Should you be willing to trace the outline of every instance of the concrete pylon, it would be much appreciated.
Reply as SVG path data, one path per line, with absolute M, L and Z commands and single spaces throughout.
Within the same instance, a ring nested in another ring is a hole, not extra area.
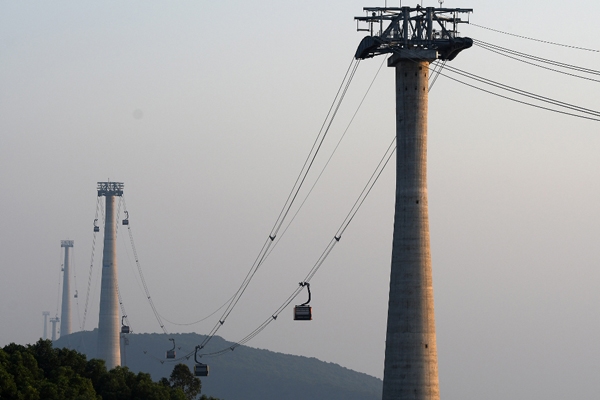
M 429 63 L 437 58 L 435 51 L 422 50 L 416 58 L 412 52 L 406 57 L 396 54 L 389 58 L 388 66 L 395 68 L 396 88 L 397 177 L 394 228 L 385 357 L 383 400 L 439 400 L 439 387 L 430 245 L 427 186 L 427 127 Z
M 48 316 L 51 314 L 47 311 L 43 311 L 42 315 L 43 315 L 44 320 L 44 324 L 43 333 L 42 339 L 45 340 L 47 339 L 47 328 Z
M 117 288 L 116 230 L 115 198 L 122 195 L 123 184 L 115 182 L 98 182 L 98 196 L 105 196 L 105 214 L 104 243 L 102 265 L 102 271 L 100 305 L 98 330 L 97 357 L 105 361 L 108 370 L 121 365 L 120 354 L 120 331 L 119 306 Z
M 63 277 L 63 291 L 61 307 L 60 328 L 60 337 L 72 334 L 71 321 L 71 301 L 70 294 L 71 296 L 70 287 L 70 255 L 69 248 L 72 248 L 74 244 L 74 240 L 61 240 L 61 248 L 64 248 Z
M 60 318 L 58 316 L 54 316 L 56 317 L 50 319 L 51 325 L 52 325 L 51 340 L 54 341 L 57 339 L 56 330 L 56 324 L 60 322 Z

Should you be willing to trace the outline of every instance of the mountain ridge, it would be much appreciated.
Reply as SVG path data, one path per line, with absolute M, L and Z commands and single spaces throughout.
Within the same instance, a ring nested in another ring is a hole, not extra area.
M 226 400 L 264 400 L 268 399 L 303 400 L 372 400 L 381 399 L 382 381 L 365 373 L 357 372 L 337 364 L 319 360 L 313 357 L 298 356 L 245 346 L 239 346 L 229 353 L 216 357 L 203 357 L 200 361 L 209 365 L 211 375 L 202 378 L 202 393 Z M 192 352 L 194 348 L 206 336 L 193 333 L 175 334 L 142 333 L 128 335 L 129 345 L 122 346 L 122 363 L 133 371 L 150 373 L 154 381 L 169 376 L 176 362 L 165 359 L 165 352 L 173 347 L 168 338 L 175 339 L 177 357 L 181 357 Z M 55 347 L 67 347 L 85 354 L 89 359 L 96 356 L 95 348 L 98 330 L 78 332 L 62 337 L 53 343 Z M 233 344 L 216 335 L 204 349 L 207 353 L 232 346 Z M 187 365 L 192 369 L 194 364 L 193 353 L 189 358 L 178 361 Z

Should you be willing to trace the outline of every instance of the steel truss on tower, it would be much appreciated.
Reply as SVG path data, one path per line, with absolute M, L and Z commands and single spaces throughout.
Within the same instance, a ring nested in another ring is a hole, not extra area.
M 123 192 L 124 184 L 121 182 L 98 182 L 97 187 L 98 192 L 98 196 L 122 196 Z
M 432 50 L 437 52 L 437 58 L 444 60 L 453 60 L 461 50 L 472 47 L 473 39 L 460 37 L 457 28 L 459 23 L 468 23 L 468 15 L 474 10 L 470 9 L 422 7 L 418 6 L 414 8 L 408 7 L 383 7 L 367 7 L 363 8 L 367 15 L 363 17 L 355 17 L 358 31 L 369 31 L 371 36 L 366 36 L 359 45 L 355 55 L 355 59 L 364 59 L 387 53 L 415 50 Z M 460 19 L 459 14 L 467 14 L 467 20 Z M 389 21 L 389 25 L 384 30 L 384 21 Z M 361 28 L 360 23 L 366 23 L 368 28 Z

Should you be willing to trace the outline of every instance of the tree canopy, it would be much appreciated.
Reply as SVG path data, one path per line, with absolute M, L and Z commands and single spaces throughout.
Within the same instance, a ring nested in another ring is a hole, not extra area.
M 24 346 L 11 343 L 0 350 L 0 399 L 32 400 L 194 400 L 200 394 L 201 386 L 200 380 L 194 376 L 186 365 L 178 364 L 174 369 L 169 380 L 164 379 L 159 382 L 154 382 L 149 374 L 140 372 L 136 375 L 126 367 L 117 367 L 108 371 L 103 360 L 93 359 L 88 361 L 85 356 L 73 350 L 62 348 L 54 349 L 50 340 L 41 340 L 33 345 Z M 202 395 L 201 400 L 219 400 Z

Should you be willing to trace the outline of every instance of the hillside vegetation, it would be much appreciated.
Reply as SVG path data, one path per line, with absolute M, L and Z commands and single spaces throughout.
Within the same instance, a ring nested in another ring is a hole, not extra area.
M 135 374 L 126 367 L 117 367 L 107 372 L 104 360 L 92 359 L 88 361 L 84 355 L 74 350 L 63 348 L 54 348 L 50 340 L 39 340 L 36 344 L 24 346 L 11 343 L 0 350 L 0 399 L 13 400 L 190 400 L 197 399 L 201 390 L 201 381 L 194 376 L 186 365 L 180 364 L 173 369 L 169 379 L 164 378 L 159 382 L 153 382 L 149 374 L 141 372 Z M 219 400 L 202 395 L 201 400 Z

